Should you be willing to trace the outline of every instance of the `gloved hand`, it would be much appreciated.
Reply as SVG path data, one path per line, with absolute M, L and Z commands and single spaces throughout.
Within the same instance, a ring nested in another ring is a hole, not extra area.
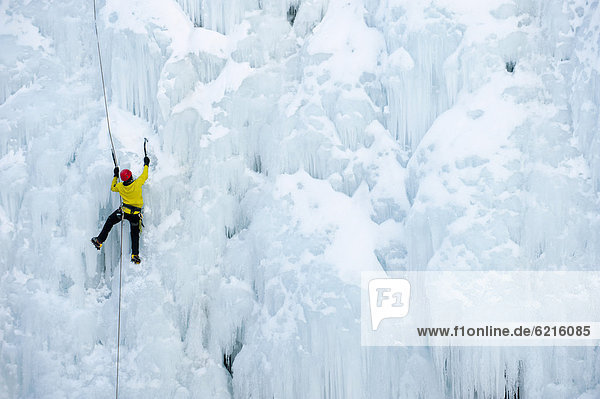
M 119 167 L 115 167 L 114 170 L 114 177 L 118 177 L 119 175 Z
M 150 164 L 150 160 L 149 157 L 145 156 L 144 159 L 144 165 L 148 165 Z

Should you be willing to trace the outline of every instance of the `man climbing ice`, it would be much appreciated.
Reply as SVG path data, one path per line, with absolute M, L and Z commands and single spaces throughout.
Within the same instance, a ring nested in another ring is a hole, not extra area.
M 132 250 L 131 261 L 137 264 L 141 262 L 139 255 L 139 239 L 142 207 L 143 207 L 142 187 L 148 176 L 148 166 L 151 160 L 145 155 L 143 173 L 134 181 L 131 171 L 126 169 L 120 172 L 120 177 L 123 182 L 118 184 L 119 168 L 115 167 L 113 180 L 111 184 L 111 190 L 120 194 L 124 204 L 109 216 L 102 230 L 98 236 L 91 239 L 95 247 L 100 250 L 110 231 L 114 225 L 120 222 L 123 218 L 128 220 L 130 224 L 130 229 Z

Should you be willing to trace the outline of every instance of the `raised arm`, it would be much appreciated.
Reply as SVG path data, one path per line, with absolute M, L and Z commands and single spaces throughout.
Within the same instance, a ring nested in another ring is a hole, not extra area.
M 143 171 L 142 174 L 135 180 L 137 181 L 139 185 L 143 185 L 147 179 L 148 177 L 148 165 L 144 165 Z
M 116 187 L 116 185 L 118 182 L 119 169 L 120 168 L 116 167 L 114 169 L 114 177 L 111 184 L 111 191 L 115 192 L 119 192 L 119 191 Z

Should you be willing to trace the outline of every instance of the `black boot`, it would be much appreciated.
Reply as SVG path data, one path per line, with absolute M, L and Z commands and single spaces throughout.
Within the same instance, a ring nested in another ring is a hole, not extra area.
M 140 259 L 139 255 L 132 255 L 131 258 L 131 262 L 136 263 L 134 264 L 139 264 L 141 263 L 141 259 Z
M 102 242 L 99 241 L 97 237 L 93 237 L 91 240 L 92 244 L 96 247 L 97 250 L 100 250 L 102 246 Z

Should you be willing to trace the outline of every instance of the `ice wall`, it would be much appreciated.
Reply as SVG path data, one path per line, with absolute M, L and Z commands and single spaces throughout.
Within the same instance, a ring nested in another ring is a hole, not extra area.
M 581 398 L 598 396 L 598 357 L 592 349 L 436 349 L 360 348 L 359 276 L 361 271 L 421 269 L 586 269 L 599 262 L 598 207 L 598 3 L 582 1 L 436 1 L 425 3 L 395 0 L 135 0 L 99 2 L 99 29 L 116 147 L 121 166 L 141 173 L 142 137 L 150 137 L 151 171 L 145 190 L 145 228 L 142 240 L 142 266 L 124 264 L 120 391 L 123 397 L 226 398 L 482 397 Z M 93 34 L 92 3 L 36 1 L 4 1 L 0 7 L 0 58 L 0 184 L 0 239 L 0 397 L 107 397 L 113 394 L 117 307 L 119 228 L 115 228 L 99 255 L 88 242 L 119 202 L 108 190 L 112 169 Z

